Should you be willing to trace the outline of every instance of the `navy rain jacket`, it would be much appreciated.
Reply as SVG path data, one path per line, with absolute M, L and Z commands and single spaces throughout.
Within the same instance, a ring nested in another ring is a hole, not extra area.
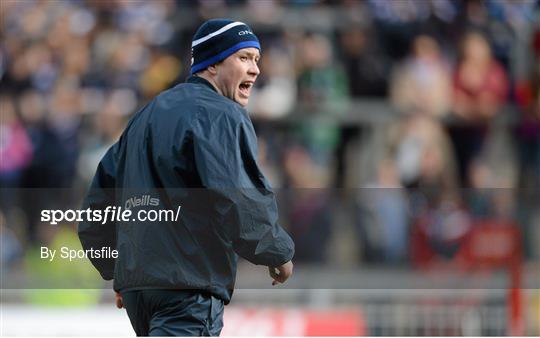
M 204 79 L 195 76 L 157 96 L 133 117 L 117 143 L 110 148 L 99 164 L 82 209 L 103 210 L 108 206 L 127 207 L 133 212 L 131 221 L 92 222 L 87 220 L 79 223 L 78 234 L 84 249 L 108 247 L 118 250 L 118 259 L 90 258 L 93 264 L 105 280 L 114 279 L 114 290 L 119 291 L 142 289 L 191 289 L 208 291 L 228 304 L 234 288 L 238 255 L 255 264 L 276 267 L 293 259 L 294 245 L 291 238 L 278 223 L 278 212 L 274 194 L 256 162 L 256 138 L 253 126 L 246 112 L 240 105 L 216 92 L 212 85 Z M 141 221 L 136 218 L 139 210 L 172 210 L 176 213 L 180 205 L 178 221 Z

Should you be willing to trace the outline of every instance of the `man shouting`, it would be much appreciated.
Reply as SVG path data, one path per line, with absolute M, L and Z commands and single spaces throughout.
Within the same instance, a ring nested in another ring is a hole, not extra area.
M 249 26 L 244 23 L 223 19 L 213 19 L 204 23 L 193 36 L 191 75 L 187 81 L 161 93 L 134 115 L 117 143 L 110 148 L 99 165 L 83 207 L 95 210 L 104 209 L 109 205 L 128 206 L 135 216 L 138 210 L 180 209 L 178 219 L 149 221 L 135 218 L 126 221 L 80 222 L 78 230 L 84 249 L 110 247 L 118 251 L 117 259 L 91 259 L 93 263 L 105 280 L 114 279 L 118 307 L 125 307 L 136 335 L 165 336 L 182 336 L 219 335 L 223 325 L 223 307 L 230 301 L 234 287 L 238 255 L 255 264 L 268 266 L 273 285 L 284 282 L 292 275 L 294 245 L 290 237 L 277 222 L 278 215 L 275 197 L 257 162 L 256 136 L 251 122 L 245 109 L 254 83 L 259 75 L 258 63 L 261 51 L 259 41 Z

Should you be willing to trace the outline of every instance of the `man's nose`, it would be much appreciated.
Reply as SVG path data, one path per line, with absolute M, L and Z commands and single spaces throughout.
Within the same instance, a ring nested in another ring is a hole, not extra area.
M 252 62 L 250 68 L 249 66 L 248 72 L 250 75 L 257 76 L 261 73 L 260 72 L 258 65 L 256 64 L 258 63 Z

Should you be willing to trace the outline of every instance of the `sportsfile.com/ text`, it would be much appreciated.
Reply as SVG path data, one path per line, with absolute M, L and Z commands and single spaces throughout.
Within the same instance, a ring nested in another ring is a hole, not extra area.
M 60 222 L 80 222 L 84 221 L 97 222 L 104 224 L 108 222 L 122 222 L 137 221 L 144 222 L 148 221 L 155 222 L 179 221 L 178 220 L 180 214 L 181 206 L 179 205 L 176 210 L 166 209 L 155 210 L 153 209 L 149 210 L 141 209 L 135 212 L 127 208 L 112 206 L 108 206 L 104 209 L 93 209 L 89 208 L 81 210 L 50 210 L 46 209 L 41 211 L 41 221 L 46 222 L 52 225 L 56 225 Z

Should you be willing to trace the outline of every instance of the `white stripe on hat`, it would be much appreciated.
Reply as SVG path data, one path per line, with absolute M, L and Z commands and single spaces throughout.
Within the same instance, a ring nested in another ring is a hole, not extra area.
M 234 27 L 241 25 L 245 25 L 245 23 L 241 22 L 234 22 L 224 26 L 224 27 L 218 30 L 203 37 L 192 42 L 192 48 L 203 42 L 204 42 L 211 38 L 220 34 Z

